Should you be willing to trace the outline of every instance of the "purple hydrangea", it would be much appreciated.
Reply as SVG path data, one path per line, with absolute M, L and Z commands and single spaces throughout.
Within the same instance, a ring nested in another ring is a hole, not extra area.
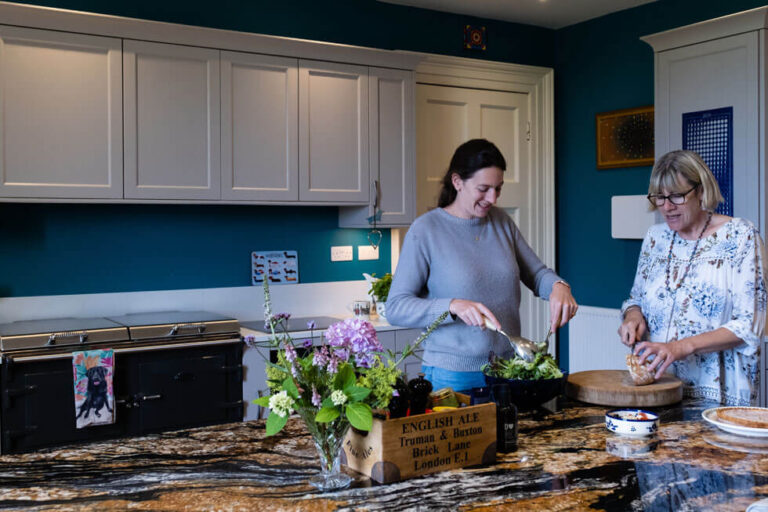
M 346 348 L 339 348 L 333 351 L 333 353 L 335 357 L 342 361 L 348 361 L 350 356 L 350 351 Z
M 369 368 L 373 361 L 373 356 L 375 352 L 382 352 L 383 348 L 378 340 L 375 329 L 371 323 L 357 318 L 350 318 L 343 321 L 335 323 L 329 327 L 325 334 L 326 339 L 331 347 L 335 347 L 339 350 L 347 350 L 349 355 L 354 357 L 355 366 Z

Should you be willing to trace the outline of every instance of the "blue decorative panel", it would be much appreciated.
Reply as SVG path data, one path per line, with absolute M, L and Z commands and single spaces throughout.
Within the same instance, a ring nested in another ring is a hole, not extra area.
M 683 148 L 698 153 L 711 170 L 716 178 L 724 200 L 715 211 L 729 216 L 733 216 L 733 107 L 726 107 L 717 109 L 687 113 L 683 114 L 682 133 Z

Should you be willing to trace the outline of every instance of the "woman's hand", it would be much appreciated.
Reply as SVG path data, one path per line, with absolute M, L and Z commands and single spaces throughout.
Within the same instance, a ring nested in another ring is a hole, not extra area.
M 578 309 L 578 305 L 573 297 L 569 286 L 561 282 L 556 282 L 553 287 L 549 297 L 550 319 L 552 332 L 564 325 L 575 315 Z
M 618 330 L 621 342 L 627 346 L 631 347 L 639 340 L 641 340 L 647 331 L 647 324 L 643 314 L 639 307 L 631 307 L 625 311 L 624 319 Z
M 654 359 L 648 366 L 648 372 L 655 373 L 654 377 L 657 381 L 674 361 L 684 359 L 693 352 L 688 347 L 684 340 L 675 340 L 667 343 L 649 342 L 641 342 L 636 345 L 634 351 L 636 355 L 642 354 L 639 360 L 639 364 L 644 365 L 649 356 L 654 355 Z
M 483 303 L 460 299 L 453 299 L 449 306 L 450 313 L 460 318 L 466 325 L 485 327 L 485 317 L 489 318 L 493 324 L 500 328 L 500 323 L 489 309 Z

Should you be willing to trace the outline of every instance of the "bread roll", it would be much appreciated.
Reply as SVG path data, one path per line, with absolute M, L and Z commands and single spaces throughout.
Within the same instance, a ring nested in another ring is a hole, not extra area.
M 648 363 L 641 365 L 639 362 L 639 357 L 633 354 L 626 355 L 626 363 L 631 377 L 635 385 L 647 385 L 653 383 L 655 379 L 654 374 L 647 369 Z

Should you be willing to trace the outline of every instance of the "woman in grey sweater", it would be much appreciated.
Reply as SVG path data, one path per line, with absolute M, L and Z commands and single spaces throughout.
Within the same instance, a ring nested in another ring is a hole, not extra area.
M 458 391 L 486 385 L 479 367 L 487 361 L 490 350 L 503 358 L 513 354 L 509 344 L 500 334 L 484 329 L 485 316 L 510 335 L 520 335 L 520 314 L 521 281 L 538 296 L 549 299 L 552 331 L 568 322 L 576 312 L 577 305 L 570 291 L 570 286 L 536 256 L 510 217 L 502 210 L 494 206 L 501 192 L 506 161 L 496 146 L 485 139 L 475 139 L 462 144 L 455 152 L 443 181 L 437 208 L 417 218 L 406 235 L 386 306 L 388 321 L 395 325 L 410 327 L 426 327 L 447 309 L 452 315 L 427 339 L 423 361 L 423 371 L 435 389 L 450 387 Z

